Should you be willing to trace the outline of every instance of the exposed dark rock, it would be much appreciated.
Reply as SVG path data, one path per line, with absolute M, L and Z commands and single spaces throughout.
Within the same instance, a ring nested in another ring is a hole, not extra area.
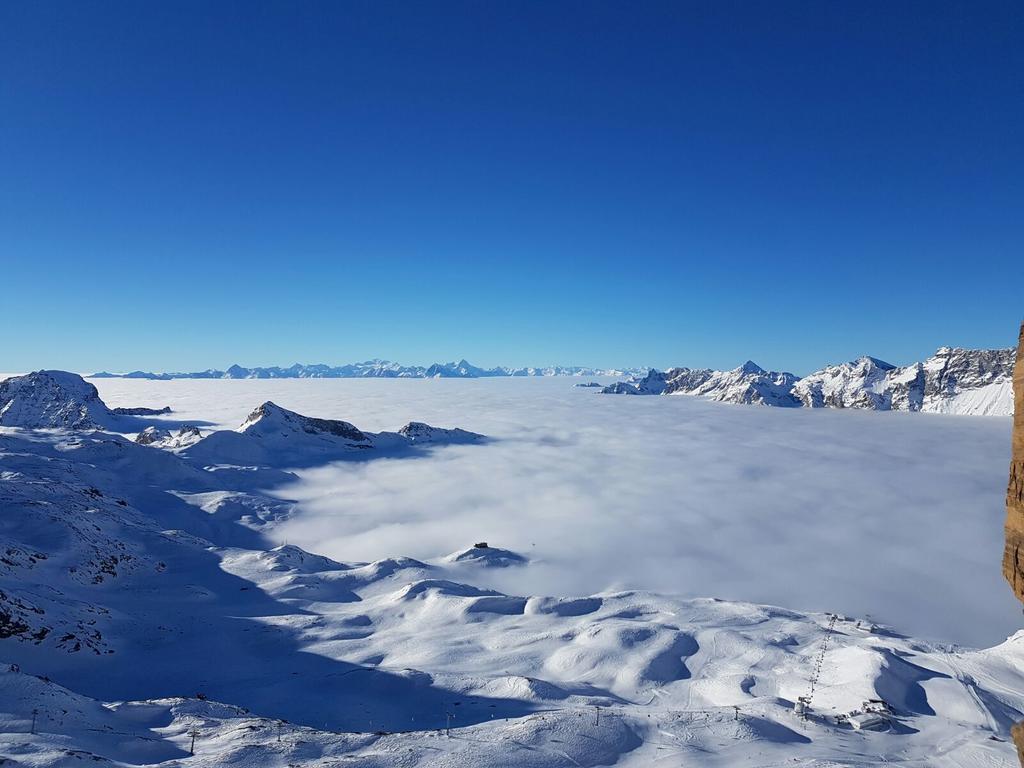
M 1003 573 L 1018 599 L 1024 602 L 1024 325 L 1022 323 L 1013 377 L 1015 410 L 1012 438 L 1012 454 L 1006 502 L 1007 514 L 1005 529 L 1005 545 L 1003 561 Z

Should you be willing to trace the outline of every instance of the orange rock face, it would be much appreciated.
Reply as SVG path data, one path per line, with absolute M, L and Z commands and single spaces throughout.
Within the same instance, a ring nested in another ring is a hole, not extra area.
M 1009 484 L 1007 494 L 1007 514 L 1005 530 L 1005 546 L 1003 562 L 1003 573 L 1019 600 L 1024 601 L 1024 325 L 1022 325 L 1019 341 L 1013 379 L 1015 412 L 1012 442 L 1012 454 Z

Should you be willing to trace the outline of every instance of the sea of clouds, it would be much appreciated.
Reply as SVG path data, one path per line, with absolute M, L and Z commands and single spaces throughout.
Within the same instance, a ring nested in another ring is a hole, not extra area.
M 980 647 L 995 644 L 1022 626 L 1019 609 L 1000 576 L 1003 506 L 1009 458 L 1009 418 L 765 408 L 713 403 L 693 398 L 608 396 L 573 387 L 573 378 L 455 380 L 95 381 L 108 405 L 172 406 L 174 419 L 197 419 L 233 429 L 265 399 L 308 415 L 349 420 L 366 431 L 393 430 L 411 420 L 470 429 L 495 438 L 486 445 L 448 447 L 419 458 L 345 462 L 300 471 L 300 481 L 273 492 L 298 503 L 296 516 L 269 534 L 271 546 L 285 541 L 345 561 L 365 561 L 396 555 L 432 559 L 482 540 L 526 554 L 535 561 L 529 568 L 494 571 L 492 585 L 509 593 L 572 595 L 631 588 L 768 603 L 804 610 L 835 611 L 888 623 L 901 632 Z

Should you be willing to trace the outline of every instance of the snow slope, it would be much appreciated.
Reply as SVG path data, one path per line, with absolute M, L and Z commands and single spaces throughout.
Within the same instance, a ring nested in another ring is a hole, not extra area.
M 7 430 L 0 440 L 5 472 L 0 489 L 5 508 L 2 654 L 17 670 L 0 674 L 0 755 L 31 766 L 59 766 L 82 760 L 109 765 L 330 765 L 343 757 L 375 765 L 648 765 L 660 758 L 711 765 L 858 760 L 865 753 L 895 764 L 947 766 L 1014 765 L 1008 730 L 1024 709 L 1024 632 L 987 651 L 959 650 L 906 638 L 868 620 L 802 613 L 766 606 L 625 590 L 570 598 L 508 594 L 475 584 L 483 563 L 464 552 L 430 561 L 392 558 L 370 563 L 340 563 L 290 546 L 267 549 L 236 545 L 268 523 L 223 519 L 221 528 L 208 524 L 208 511 L 192 505 L 171 509 L 180 489 L 161 504 L 146 486 L 159 477 L 193 493 L 216 484 L 216 473 L 196 470 L 174 454 L 95 433 L 76 435 Z M 883 732 L 857 732 L 840 717 L 858 714 L 869 700 L 882 699 L 892 711 Z M 812 695 L 808 720 L 794 714 L 796 700 Z M 272 508 L 277 502 L 250 492 L 254 504 Z M 187 756 L 194 730 L 197 755 Z

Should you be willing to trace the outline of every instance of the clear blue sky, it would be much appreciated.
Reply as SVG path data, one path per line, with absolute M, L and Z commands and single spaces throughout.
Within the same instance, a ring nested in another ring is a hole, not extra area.
M 747 358 L 800 373 L 866 353 L 901 363 L 924 357 L 940 345 L 1011 346 L 1024 310 L 1024 6 L 1019 2 L 669 2 L 61 2 L 0 4 L 0 369 L 177 369 L 389 358 L 412 364 L 464 357 L 478 364 L 735 365 Z

